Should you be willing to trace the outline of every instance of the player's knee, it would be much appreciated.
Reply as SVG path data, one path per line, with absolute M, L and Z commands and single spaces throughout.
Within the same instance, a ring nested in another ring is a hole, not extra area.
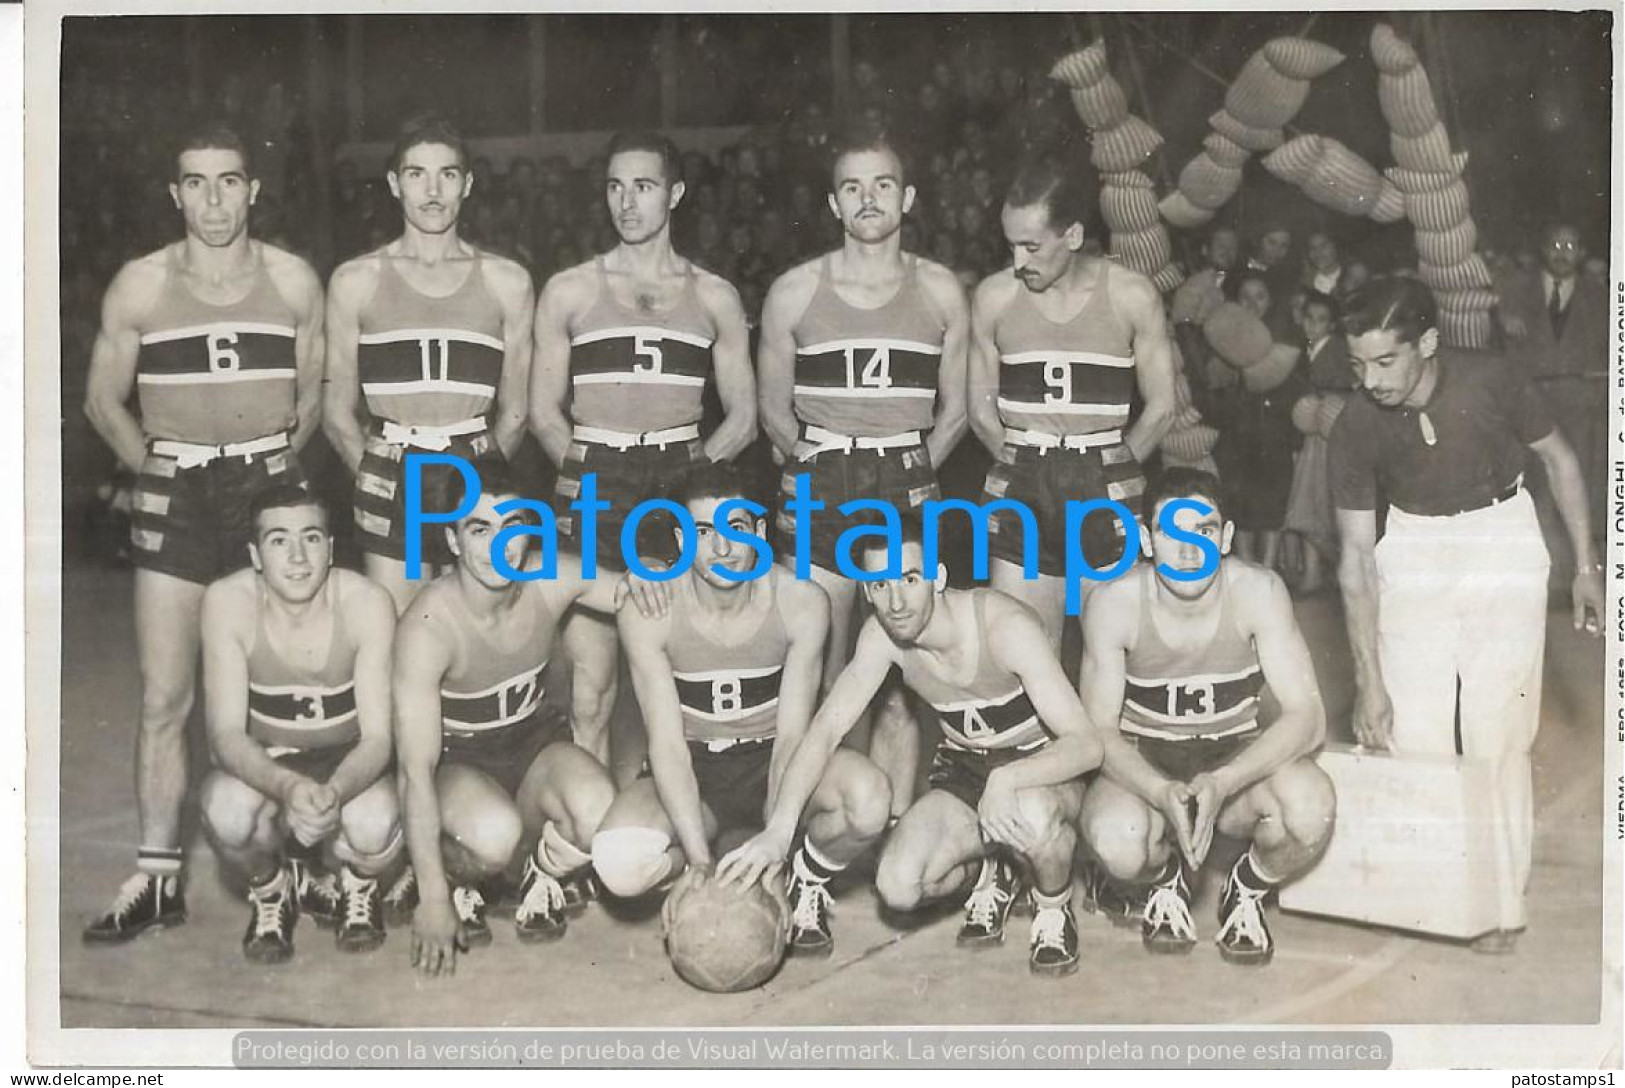
M 909 912 L 918 908 L 924 896 L 923 882 L 917 866 L 902 864 L 896 857 L 883 857 L 877 869 L 875 883 L 876 891 L 888 909 L 898 912 Z
M 1271 784 L 1283 826 L 1292 839 L 1306 846 L 1319 846 L 1329 838 L 1336 814 L 1336 795 L 1330 779 L 1312 762 L 1305 760 L 1292 765 L 1290 773 L 1278 774 Z
M 344 806 L 340 814 L 342 837 L 357 854 L 374 855 L 383 853 L 398 836 L 400 827 L 398 807 L 391 789 L 369 788 Z
M 1084 834 L 1091 848 L 1110 876 L 1121 881 L 1133 881 L 1145 868 L 1152 849 L 1151 821 L 1148 812 L 1125 806 L 1109 812 L 1094 812 L 1084 823 Z
M 566 838 L 583 848 L 592 841 L 605 815 L 614 801 L 616 794 L 613 782 L 605 772 L 600 770 L 595 775 L 581 777 L 572 783 L 564 798 L 564 804 L 568 825 L 560 828 Z
M 600 831 L 592 838 L 591 849 L 593 868 L 605 888 L 613 895 L 626 898 L 642 895 L 659 885 L 672 871 L 672 859 L 668 852 L 671 842 L 667 834 L 651 828 L 626 827 Z
M 840 799 L 844 821 L 849 832 L 859 838 L 874 838 L 884 832 L 891 815 L 891 786 L 886 774 L 872 764 L 865 764 L 854 772 L 842 791 Z
M 193 705 L 195 696 L 195 687 L 189 678 L 184 681 L 145 681 L 143 688 L 141 706 L 141 729 L 148 734 L 178 734 L 182 732 Z
M 1046 842 L 1062 837 L 1071 832 L 1056 791 L 1044 789 L 1019 790 L 1016 796 L 1017 804 L 1023 821 L 1032 832 L 1037 840 Z
M 241 849 L 252 840 L 258 823 L 263 802 L 239 783 L 220 773 L 213 773 L 206 779 L 200 792 L 200 806 L 202 818 L 209 835 L 218 845 L 231 849 Z
M 492 805 L 476 813 L 465 815 L 455 827 L 447 827 L 444 832 L 464 851 L 467 863 L 487 874 L 499 871 L 507 865 L 521 841 L 523 828 L 519 813 L 514 808 Z
M 391 870 L 404 851 L 405 845 L 404 829 L 397 824 L 389 827 L 385 838 L 380 841 L 370 840 L 358 841 L 352 837 L 348 828 L 343 828 L 333 841 L 332 850 L 337 858 L 365 876 L 377 876 Z

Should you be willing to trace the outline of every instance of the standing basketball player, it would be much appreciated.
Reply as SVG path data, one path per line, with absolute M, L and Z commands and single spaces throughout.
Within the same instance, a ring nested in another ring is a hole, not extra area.
M 824 652 L 823 689 L 826 693 L 852 652 L 856 584 L 841 572 L 835 546 L 850 521 L 837 508 L 854 499 L 880 500 L 906 512 L 940 496 L 935 467 L 943 464 L 965 431 L 965 351 L 968 317 L 963 291 L 950 269 L 902 250 L 901 228 L 917 192 L 906 180 L 903 161 L 883 131 L 859 127 L 846 134 L 835 148 L 828 205 L 844 229 L 841 248 L 786 272 L 772 285 L 764 306 L 758 356 L 763 426 L 785 464 L 779 519 L 787 561 L 795 561 L 787 541 L 804 534 L 808 542 L 811 575 L 831 601 L 831 633 Z M 889 692 L 876 741 L 893 776 L 894 804 L 906 806 L 913 780 L 909 745 L 911 724 L 898 692 Z M 800 474 L 806 474 L 810 498 L 825 505 L 800 526 L 787 504 Z
M 202 616 L 205 692 L 210 743 L 218 769 L 205 778 L 201 802 L 204 821 L 217 852 L 247 877 L 252 911 L 242 948 L 250 961 L 273 964 L 292 957 L 294 924 L 302 910 L 336 926 L 336 945 L 343 951 L 368 951 L 384 941 L 378 880 L 399 859 L 402 844 L 394 779 L 386 773 L 391 751 L 390 669 L 396 616 L 387 592 L 358 573 L 331 567 L 332 543 L 326 507 L 299 487 L 283 486 L 261 492 L 254 505 L 253 567 L 215 582 L 205 595 Z M 324 842 L 338 868 L 338 885 L 315 875 L 308 851 Z
M 524 434 L 530 363 L 533 290 L 528 272 L 516 262 L 485 252 L 458 236 L 459 211 L 475 185 L 462 135 L 445 119 L 431 115 L 411 120 L 399 131 L 386 177 L 403 215 L 403 234 L 386 246 L 342 264 L 332 276 L 327 305 L 328 345 L 324 421 L 329 438 L 355 476 L 354 515 L 367 574 L 389 590 L 400 612 L 424 583 L 408 577 L 405 562 L 405 456 L 412 450 L 445 452 L 471 459 L 498 452 L 511 457 Z M 436 539 L 421 554 L 444 560 Z M 358 411 L 363 403 L 370 421 L 364 429 Z
M 248 236 L 249 209 L 259 193 L 242 139 L 227 128 L 202 129 L 182 142 L 169 192 L 186 225 L 185 240 L 125 264 L 108 289 L 90 367 L 85 411 L 126 469 L 139 474 L 132 515 L 136 631 L 142 686 L 136 765 L 140 836 L 136 874 L 123 884 L 110 910 L 84 930 L 87 941 L 110 942 L 185 921 L 179 817 L 188 779 L 184 726 L 195 698 L 201 605 L 207 584 L 248 562 L 253 497 L 267 485 L 304 483 L 295 455 L 315 427 L 320 402 L 322 313 L 320 282 L 304 260 Z M 138 395 L 140 419 L 127 404 L 133 389 Z
M 943 734 L 931 766 L 929 791 L 908 809 L 888 839 L 877 872 L 877 890 L 888 908 L 904 912 L 971 888 L 959 943 L 974 947 L 1002 942 L 1006 919 L 1022 882 L 1009 853 L 1029 867 L 1035 907 L 1028 962 L 1035 974 L 1068 975 L 1078 965 L 1078 937 L 1070 906 L 1076 826 L 1084 790 L 1080 776 L 1099 765 L 1103 753 L 1097 733 L 1031 611 L 994 589 L 950 590 L 945 568 L 924 572 L 923 528 L 917 518 L 904 518 L 896 575 L 863 583 L 876 614 L 861 628 L 853 658 L 838 678 L 787 766 L 765 831 L 723 859 L 718 876 L 750 882 L 783 862 L 806 804 L 836 749 L 896 665 L 905 685 L 936 709 Z M 877 575 L 888 569 L 887 549 L 871 536 L 861 559 L 864 570 Z
M 1215 831 L 1251 844 L 1228 874 L 1220 898 L 1219 950 L 1226 961 L 1248 965 L 1268 964 L 1275 949 L 1263 909 L 1268 894 L 1316 861 L 1331 834 L 1335 800 L 1330 781 L 1310 758 L 1325 736 L 1325 714 L 1313 665 L 1283 582 L 1272 570 L 1228 556 L 1235 525 L 1226 515 L 1217 477 L 1195 469 L 1169 469 L 1147 493 L 1145 551 L 1150 560 L 1091 594 L 1085 613 L 1085 652 L 1080 691 L 1093 721 L 1121 724 L 1104 727 L 1105 767 L 1084 800 L 1080 831 L 1113 879 L 1142 888 L 1142 940 L 1152 952 L 1187 952 L 1197 937 L 1190 913 L 1191 879 L 1205 858 Z M 1280 709 L 1272 721 L 1260 721 L 1260 694 L 1267 683 Z M 1165 505 L 1175 499 L 1204 504 L 1208 513 L 1176 507 L 1169 526 L 1162 521 Z
M 1022 517 L 1000 510 L 989 524 L 992 585 L 1036 609 L 1054 646 L 1060 647 L 1065 607 L 1065 502 L 1110 498 L 1139 514 L 1144 481 L 1141 465 L 1157 449 L 1174 412 L 1174 366 L 1160 297 L 1150 280 L 1109 260 L 1081 252 L 1097 194 L 1064 163 L 1045 158 L 1023 165 L 1008 193 L 1001 216 L 1014 267 L 989 276 L 977 287 L 973 301 L 970 411 L 972 427 L 996 460 L 987 477 L 982 502 L 1007 499 L 1025 504 L 1035 515 L 1038 541 L 1027 540 Z M 1125 552 L 1125 527 L 1107 511 L 1096 511 L 1082 524 L 1082 557 L 1096 570 L 1113 565 Z M 1137 388 L 1144 405 L 1130 427 L 1130 402 Z M 1029 581 L 1023 570 L 1029 552 L 1036 556 L 1037 577 Z
M 712 867 L 711 847 L 721 833 L 763 826 L 789 757 L 805 732 L 817 693 L 830 606 L 822 589 L 764 561 L 765 575 L 749 577 L 766 543 L 763 507 L 749 499 L 738 472 L 720 464 L 698 470 L 675 494 L 696 522 L 698 554 L 694 568 L 673 583 L 669 613 L 653 617 L 622 607 L 617 619 L 650 742 L 649 777 L 638 779 L 617 797 L 592 845 L 595 869 L 607 889 L 623 897 L 644 894 L 687 865 L 695 880 L 705 877 Z M 793 907 L 791 951 L 824 956 L 833 950 L 827 883 L 883 833 L 889 814 L 889 788 L 882 772 L 855 751 L 836 752 L 811 797 L 788 893 Z
M 557 503 L 560 512 L 580 494 L 583 476 L 594 474 L 598 498 L 611 504 L 596 526 L 596 560 L 604 568 L 622 570 L 620 532 L 629 510 L 679 481 L 693 465 L 733 458 L 756 437 L 755 390 L 744 311 L 734 286 L 676 253 L 671 240 L 671 216 L 685 194 L 679 151 L 666 137 L 648 133 L 620 133 L 609 143 L 605 181 L 607 206 L 620 242 L 612 251 L 551 277 L 538 299 L 535 322 L 536 372 L 530 395 L 530 422 L 546 454 L 558 468 Z M 566 625 L 565 648 L 572 661 L 572 725 L 579 741 L 606 764 L 610 761 L 608 723 L 617 692 L 618 653 L 614 624 L 588 616 L 575 616 Z M 713 378 L 725 415 L 716 430 L 702 440 L 699 429 L 705 384 Z M 572 519 L 560 516 L 560 533 L 586 547 Z M 664 550 L 668 537 L 654 542 Z
M 445 535 L 456 567 L 418 593 L 401 620 L 393 682 L 397 745 L 407 839 L 419 897 L 413 917 L 412 963 L 429 976 L 453 971 L 456 950 L 491 941 L 480 884 L 502 872 L 526 843 L 515 928 L 522 941 L 556 940 L 565 933 L 566 889 L 591 865 L 590 842 L 615 794 L 608 772 L 589 753 L 571 743 L 569 723 L 555 707 L 543 706 L 543 676 L 562 616 L 574 604 L 612 613 L 622 578 L 584 579 L 574 556 L 559 556 L 556 578 L 513 581 L 495 568 L 492 548 L 499 534 L 524 524 L 523 511 L 498 512 L 496 508 L 519 495 L 509 470 L 500 460 L 474 464 L 480 490 L 475 504 Z M 514 533 L 505 540 L 501 555 L 514 570 L 526 570 L 527 533 Z M 450 486 L 434 509 L 462 509 L 465 490 Z M 459 473 L 446 482 L 470 483 Z

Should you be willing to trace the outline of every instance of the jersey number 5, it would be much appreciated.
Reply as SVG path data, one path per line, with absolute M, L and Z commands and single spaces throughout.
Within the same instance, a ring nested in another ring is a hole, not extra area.
M 634 350 L 638 358 L 633 362 L 633 373 L 660 374 L 663 363 L 663 354 L 659 338 L 646 335 L 636 336 Z

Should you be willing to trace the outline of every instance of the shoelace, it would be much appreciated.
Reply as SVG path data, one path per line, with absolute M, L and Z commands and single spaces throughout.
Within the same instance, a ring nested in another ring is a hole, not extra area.
M 483 895 L 476 889 L 464 886 L 460 886 L 454 889 L 452 897 L 454 906 L 460 921 L 471 924 L 479 919 L 479 913 L 485 906 Z
M 535 869 L 530 887 L 515 914 L 516 920 L 524 921 L 537 914 L 552 915 L 562 912 L 564 905 L 564 894 L 561 886 L 555 878 L 539 869 Z
M 126 880 L 120 887 L 109 914 L 120 922 L 133 909 L 151 882 L 156 884 L 156 879 L 145 873 L 136 873 Z
M 971 924 L 985 928 L 991 928 L 1001 908 L 1011 900 L 1012 896 L 1000 886 L 998 880 L 988 882 L 986 886 L 973 890 L 966 903 L 967 919 Z
M 1238 889 L 1236 893 L 1236 902 L 1228 914 L 1218 936 L 1218 941 L 1224 942 L 1228 934 L 1259 949 L 1267 948 L 1270 940 L 1264 924 L 1261 907 L 1262 896 L 1251 894 L 1246 890 Z
M 296 871 L 299 878 L 297 886 L 302 903 L 313 898 L 323 907 L 330 911 L 337 908 L 341 895 L 338 884 L 331 873 L 316 874 L 307 868 L 301 867 Z
M 257 895 L 252 896 L 255 904 L 255 928 L 256 936 L 281 932 L 287 895 Z
M 832 903 L 832 898 L 823 883 L 801 882 L 793 917 L 794 926 L 799 929 L 822 929 L 824 914 Z
M 1039 910 L 1033 919 L 1031 933 L 1034 948 L 1045 947 L 1066 951 L 1064 938 L 1066 923 L 1066 912 L 1058 908 L 1044 908 Z
M 389 889 L 385 896 L 386 903 L 399 904 L 408 901 L 415 892 L 416 888 L 415 871 L 408 867 Z
M 376 925 L 373 908 L 375 881 L 353 877 L 346 871 L 343 882 L 343 898 L 345 910 L 345 928 L 369 928 Z
M 1169 928 L 1179 938 L 1195 941 L 1196 937 L 1195 928 L 1186 903 L 1173 883 L 1157 885 L 1151 893 L 1145 906 L 1144 919 L 1154 928 Z

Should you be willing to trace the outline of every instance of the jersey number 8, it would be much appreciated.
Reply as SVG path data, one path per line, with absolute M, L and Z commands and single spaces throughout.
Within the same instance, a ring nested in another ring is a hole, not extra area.
M 712 680 L 712 693 L 713 713 L 718 715 L 736 714 L 743 710 L 742 685 L 739 677 L 724 677 Z

